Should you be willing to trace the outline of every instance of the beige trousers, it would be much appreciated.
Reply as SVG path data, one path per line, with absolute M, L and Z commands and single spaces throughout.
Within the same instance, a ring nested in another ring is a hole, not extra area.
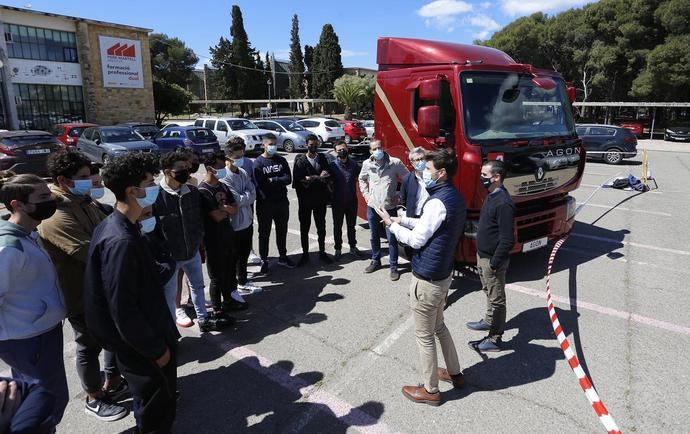
M 455 346 L 451 335 L 444 322 L 444 305 L 452 277 L 439 281 L 429 281 L 418 279 L 413 274 L 409 292 L 409 301 L 415 323 L 415 333 L 421 361 L 425 389 L 432 394 L 438 392 L 438 377 L 437 370 L 438 364 L 435 337 L 439 341 L 448 372 L 452 375 L 459 374 L 461 370 Z

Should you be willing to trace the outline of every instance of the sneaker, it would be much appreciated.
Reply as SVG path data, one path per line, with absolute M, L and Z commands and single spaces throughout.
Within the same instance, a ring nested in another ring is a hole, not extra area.
M 254 285 L 250 282 L 248 282 L 243 285 L 238 285 L 238 291 L 240 295 L 251 295 L 262 291 L 262 288 Z
M 93 416 L 101 420 L 110 422 L 122 419 L 128 415 L 128 410 L 123 406 L 110 402 L 106 397 L 90 401 L 87 396 L 85 404 L 85 413 Z
M 191 327 L 194 323 L 185 312 L 184 308 L 177 308 L 176 311 L 176 322 L 178 326 L 185 328 Z
M 335 261 L 339 261 L 342 255 L 342 250 L 340 249 L 336 249 L 334 255 L 334 259 Z
M 104 392 L 106 396 L 111 402 L 115 403 L 123 401 L 128 399 L 132 397 L 132 394 L 130 390 L 127 382 L 125 378 L 121 377 L 121 381 L 117 388 L 113 389 L 105 390 Z
M 350 248 L 350 254 L 355 257 L 355 258 L 360 259 L 364 257 L 364 255 L 358 248 L 353 246 L 353 247 Z
M 371 273 L 381 268 L 381 262 L 376 260 L 372 260 L 369 266 L 366 267 L 364 271 L 366 273 Z
M 399 280 L 400 276 L 400 274 L 397 268 L 391 268 L 390 271 L 390 279 L 391 281 L 395 281 Z
M 262 261 L 260 257 L 258 256 L 252 251 L 249 256 L 247 264 L 250 265 L 258 265 L 262 263 Z
M 268 274 L 269 266 L 268 261 L 266 260 L 262 260 L 259 274 L 264 275 Z
M 467 342 L 469 346 L 476 351 L 481 352 L 498 352 L 502 351 L 502 342 L 499 337 L 496 342 L 492 341 L 488 336 L 480 340 Z
M 228 311 L 239 311 L 248 309 L 249 305 L 249 303 L 236 301 L 235 299 L 231 298 L 231 299 L 223 302 L 223 306 L 222 310 L 227 312 Z
M 319 255 L 320 260 L 325 263 L 328 264 L 329 264 L 333 263 L 333 259 L 325 252 L 320 252 Z
M 286 256 L 282 257 L 281 256 L 278 260 L 278 264 L 287 268 L 291 268 L 289 269 L 295 268 L 295 264 Z
M 211 318 L 213 318 L 217 320 L 222 320 L 228 324 L 226 325 L 231 325 L 235 323 L 236 322 L 235 318 L 230 315 L 221 309 L 212 313 Z
M 468 322 L 466 323 L 466 327 L 472 330 L 481 331 L 489 331 L 491 328 L 490 324 L 486 323 L 483 318 L 478 321 L 474 321 Z
M 199 320 L 199 328 L 201 332 L 218 331 L 232 324 L 226 317 L 218 316 L 213 318 L 208 318 L 204 320 Z
M 303 253 L 300 258 L 300 259 L 297 264 L 298 268 L 299 267 L 306 265 L 309 261 L 309 254 L 307 253 Z
M 238 290 L 233 290 L 231 293 L 231 298 L 236 301 L 240 303 L 246 303 L 246 301 L 239 292 Z

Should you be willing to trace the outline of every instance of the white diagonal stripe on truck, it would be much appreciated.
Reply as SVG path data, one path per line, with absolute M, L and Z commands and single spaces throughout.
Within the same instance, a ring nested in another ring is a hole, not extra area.
M 388 114 L 397 130 L 399 134 L 403 139 L 409 150 L 413 150 L 414 146 L 411 139 L 398 118 L 385 93 L 377 81 L 375 89 L 376 93 L 379 98 L 382 102 Z

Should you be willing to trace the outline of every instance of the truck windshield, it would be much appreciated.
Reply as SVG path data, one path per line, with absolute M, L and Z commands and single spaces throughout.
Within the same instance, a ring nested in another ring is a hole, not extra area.
M 466 71 L 461 74 L 461 91 L 466 134 L 470 141 L 480 143 L 503 142 L 507 140 L 541 138 L 560 136 L 571 136 L 575 135 L 573 119 L 567 101 L 565 86 L 562 80 L 555 79 L 556 87 L 551 90 L 539 87 L 532 82 L 532 75 L 507 72 L 494 72 Z

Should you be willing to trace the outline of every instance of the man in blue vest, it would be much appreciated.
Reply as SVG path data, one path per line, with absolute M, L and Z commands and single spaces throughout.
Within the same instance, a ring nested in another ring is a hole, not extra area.
M 462 387 L 464 380 L 453 339 L 444 322 L 443 312 L 454 267 L 454 256 L 447 253 L 454 251 L 464 227 L 466 215 L 464 200 L 451 182 L 458 165 L 455 153 L 449 149 L 440 149 L 429 152 L 426 156 L 426 167 L 422 174 L 429 198 L 423 206 L 420 218 L 392 217 L 382 208 L 376 209 L 384 223 L 397 239 L 413 248 L 412 263 L 412 280 L 409 291 L 409 301 L 415 322 L 415 333 L 421 359 L 424 382 L 423 386 L 403 386 L 402 391 L 403 395 L 414 402 L 437 406 L 442 403 L 438 385 L 439 380 L 452 383 L 454 387 Z M 439 340 L 447 368 L 438 368 L 435 338 Z

